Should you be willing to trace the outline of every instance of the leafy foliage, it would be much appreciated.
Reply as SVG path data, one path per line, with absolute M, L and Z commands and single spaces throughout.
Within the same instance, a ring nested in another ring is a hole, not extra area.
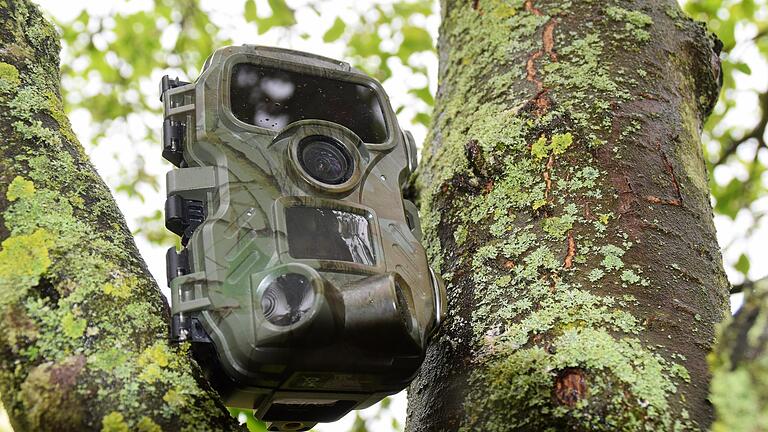
M 146 158 L 157 159 L 159 153 L 144 154 L 115 146 L 116 137 L 127 138 L 128 142 L 160 143 L 159 129 L 161 106 L 157 98 L 156 85 L 162 73 L 178 74 L 183 77 L 194 76 L 205 58 L 217 47 L 232 43 L 227 39 L 220 36 L 220 28 L 212 22 L 208 13 L 200 8 L 199 0 L 155 0 L 152 9 L 129 12 L 117 12 L 106 15 L 93 15 L 84 10 L 71 23 L 56 22 L 61 30 L 64 58 L 62 65 L 63 85 L 69 113 L 80 109 L 88 112 L 91 137 L 83 142 L 90 154 L 98 147 L 109 152 L 116 163 L 115 178 L 107 178 L 116 193 L 144 202 L 147 192 L 158 193 L 161 187 L 161 171 L 146 162 Z M 151 242 L 168 245 L 173 243 L 175 238 L 164 229 L 161 211 L 139 217 L 135 234 L 142 235 Z
M 260 35 L 265 33 L 274 27 L 289 27 L 297 23 L 294 15 L 294 11 L 288 6 L 284 0 L 268 0 L 271 13 L 268 17 L 260 17 L 257 13 L 255 0 L 246 0 L 244 14 L 244 16 L 247 21 L 256 23 L 258 30 L 258 34 Z

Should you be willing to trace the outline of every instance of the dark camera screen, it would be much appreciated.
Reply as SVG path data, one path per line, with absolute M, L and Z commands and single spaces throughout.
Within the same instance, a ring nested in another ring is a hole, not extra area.
M 306 119 L 316 119 L 329 121 L 345 126 L 357 134 L 366 143 L 381 143 L 387 140 L 387 132 L 382 108 L 374 90 L 367 86 L 323 77 L 247 63 L 240 63 L 233 66 L 230 87 L 230 100 L 232 113 L 242 122 L 269 129 L 278 130 L 295 121 Z
M 337 210 L 308 207 L 289 207 L 285 209 L 286 215 L 286 224 L 289 252 L 292 257 L 300 259 L 319 259 L 351 262 L 369 265 L 375 265 L 375 255 L 368 220 L 363 215 Z

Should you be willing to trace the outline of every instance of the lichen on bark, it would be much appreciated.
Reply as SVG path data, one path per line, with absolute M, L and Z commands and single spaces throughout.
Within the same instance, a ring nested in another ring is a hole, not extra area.
M 701 123 L 718 96 L 717 72 L 712 71 L 713 39 L 699 26 L 681 15 L 666 14 L 672 2 L 469 1 L 444 1 L 439 47 L 440 69 L 436 110 L 417 179 L 428 251 L 449 285 L 449 315 L 409 393 L 408 430 L 699 430 L 707 427 L 713 416 L 706 400 L 707 375 L 705 358 L 713 339 L 713 325 L 722 319 L 727 303 L 727 287 L 714 234 L 699 138 Z
M 58 36 L 36 7 L 24 0 L 5 0 L 0 6 L 0 164 L 0 309 L 0 393 L 15 430 L 116 430 L 158 431 L 163 430 L 236 430 L 237 426 L 188 354 L 188 346 L 168 344 L 168 308 L 138 252 L 128 229 L 107 188 L 88 161 L 68 122 L 59 93 Z

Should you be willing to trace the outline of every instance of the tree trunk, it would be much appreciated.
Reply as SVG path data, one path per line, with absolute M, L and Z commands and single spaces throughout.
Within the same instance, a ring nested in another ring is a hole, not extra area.
M 440 72 L 435 114 L 416 185 L 420 193 L 424 229 L 432 261 L 441 270 L 449 289 L 449 317 L 431 347 L 421 373 L 409 390 L 408 431 L 613 430 L 704 430 L 712 423 L 713 411 L 707 400 L 708 380 L 706 356 L 713 342 L 714 327 L 726 314 L 728 289 L 715 236 L 699 135 L 703 120 L 717 99 L 719 71 L 718 44 L 702 27 L 684 16 L 674 0 L 647 0 L 602 2 L 444 0 L 439 44 Z
M 28 0 L 0 0 L 0 166 L 0 311 L 0 391 L 15 431 L 83 431 L 235 430 L 238 426 L 206 383 L 185 346 L 168 345 L 168 308 L 136 248 L 128 229 L 108 190 L 87 159 L 64 114 L 59 90 L 58 35 Z

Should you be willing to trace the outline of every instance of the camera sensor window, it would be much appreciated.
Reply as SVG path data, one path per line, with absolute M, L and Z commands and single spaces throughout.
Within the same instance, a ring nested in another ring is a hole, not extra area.
M 286 215 L 286 227 L 289 252 L 292 257 L 299 259 L 316 259 L 352 262 L 367 265 L 375 265 L 375 256 L 373 242 L 370 231 L 370 224 L 364 215 L 338 210 L 308 207 L 289 207 L 285 209 Z
M 233 66 L 230 84 L 230 108 L 236 118 L 246 123 L 268 129 L 279 130 L 296 121 L 308 119 L 326 120 L 347 127 L 359 136 L 364 142 L 375 144 L 386 142 L 387 132 L 382 106 L 374 89 L 366 85 L 249 63 L 240 63 Z

